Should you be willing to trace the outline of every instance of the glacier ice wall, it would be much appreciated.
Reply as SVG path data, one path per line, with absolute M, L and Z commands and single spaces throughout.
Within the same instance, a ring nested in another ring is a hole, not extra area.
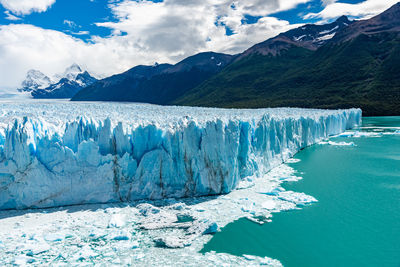
M 361 120 L 361 110 L 357 109 L 330 111 L 325 110 L 283 109 L 235 110 L 179 107 L 162 107 L 150 105 L 105 103 L 88 103 L 41 102 L 29 104 L 1 103 L 0 130 L 0 209 L 17 209 L 91 203 L 99 203 L 150 199 L 190 197 L 226 193 L 234 189 L 240 180 L 246 176 L 263 174 L 303 148 L 331 135 L 338 134 L 359 124 Z

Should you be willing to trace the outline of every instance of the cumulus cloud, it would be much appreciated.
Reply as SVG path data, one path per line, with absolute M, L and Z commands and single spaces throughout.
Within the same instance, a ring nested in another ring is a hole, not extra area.
M 238 53 L 250 45 L 273 36 L 282 31 L 297 26 L 291 25 L 286 21 L 267 16 L 278 11 L 292 8 L 298 4 L 310 0 L 297 0 L 293 1 L 281 0 L 266 1 L 256 0 L 242 1 L 210 0 L 199 1 L 195 0 L 167 0 L 158 4 L 150 1 L 125 1 L 111 6 L 112 10 L 119 21 L 115 23 L 111 22 L 100 23 L 96 25 L 110 28 L 117 32 L 126 32 L 131 42 L 143 51 L 151 53 L 157 52 L 167 54 L 169 59 L 176 60 L 199 51 L 210 50 L 229 53 Z M 265 16 L 254 24 L 243 24 L 244 15 L 259 16 Z M 225 26 L 229 27 L 234 34 L 227 37 Z
M 0 4 L 6 9 L 14 13 L 15 14 L 21 15 L 25 15 L 29 14 L 33 12 L 43 12 L 47 10 L 51 5 L 55 3 L 56 0 L 0 0 Z
M 398 0 L 384 0 L 386 1 L 378 0 L 367 0 L 363 2 L 356 4 L 340 3 L 333 1 L 325 0 L 327 3 L 326 7 L 319 13 L 311 13 L 304 16 L 305 19 L 315 18 L 319 18 L 325 20 L 330 20 L 338 17 L 344 15 L 364 19 L 369 18 L 382 12 L 398 2 Z
M 152 64 L 156 61 L 174 63 L 186 57 L 202 51 L 212 51 L 230 53 L 239 53 L 254 44 L 260 42 L 299 25 L 292 25 L 269 15 L 276 12 L 292 8 L 299 4 L 311 0 L 273 0 L 269 1 L 261 0 L 236 1 L 220 0 L 166 0 L 162 2 L 155 3 L 151 1 L 126 1 L 110 3 L 110 7 L 118 22 L 96 23 L 100 27 L 106 27 L 112 29 L 113 34 L 105 38 L 93 36 L 90 42 L 85 42 L 70 35 L 58 31 L 48 30 L 25 24 L 0 26 L 0 88 L 18 87 L 29 69 L 38 69 L 49 75 L 62 72 L 65 67 L 75 62 L 99 76 L 106 76 L 121 72 L 139 64 Z M 256 23 L 250 24 L 243 23 L 244 15 L 262 16 Z M 229 27 L 234 34 L 227 36 L 225 26 Z M 74 34 L 88 34 L 83 31 Z

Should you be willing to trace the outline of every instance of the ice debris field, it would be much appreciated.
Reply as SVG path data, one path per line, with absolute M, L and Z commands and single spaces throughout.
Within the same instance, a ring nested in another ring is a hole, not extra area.
M 301 149 L 359 125 L 361 121 L 361 110 L 355 109 L 332 111 L 282 108 L 274 109 L 240 110 L 180 107 L 164 107 L 138 104 L 45 102 L 4 102 L 0 103 L 0 210 L 0 262 L 7 264 L 87 265 L 94 264 L 186 266 L 281 265 L 278 260 L 247 255 L 239 257 L 221 253 L 198 253 L 213 233 L 230 222 L 242 217 L 261 223 L 268 222 L 272 212 L 298 208 L 317 200 L 302 193 L 286 191 L 279 184 L 300 179 L 290 167 L 281 164 Z M 31 208 L 48 208 L 36 210 Z
M 117 265 L 130 266 L 281 266 L 279 261 L 271 258 L 246 255 L 240 257 L 222 253 L 209 252 L 204 254 L 198 253 L 219 228 L 243 216 L 260 223 L 268 222 L 273 212 L 295 209 L 318 200 L 301 193 L 286 191 L 278 185 L 285 181 L 294 181 L 302 178 L 296 176 L 292 168 L 282 165 L 261 178 L 249 178 L 240 188 L 226 195 L 216 197 L 212 196 L 182 199 L 169 199 L 141 202 L 106 204 L 94 204 L 35 210 L 22 210 L 0 211 L 0 261 L 6 265 L 18 265 L 85 266 L 91 265 L 110 266 Z

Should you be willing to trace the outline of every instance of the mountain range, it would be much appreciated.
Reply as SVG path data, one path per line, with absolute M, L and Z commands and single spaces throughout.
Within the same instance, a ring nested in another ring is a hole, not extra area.
M 137 66 L 123 73 L 101 80 L 82 90 L 71 99 L 77 101 L 124 101 L 143 102 L 157 104 L 169 104 L 206 80 L 218 73 L 231 63 L 239 58 L 246 57 L 245 53 L 238 55 L 232 55 L 210 52 L 203 52 L 187 58 L 174 65 L 166 64 L 157 64 L 153 66 Z M 253 47 L 259 53 L 270 53 L 275 55 L 277 50 L 295 43 L 314 50 L 323 44 L 333 35 L 339 30 L 352 23 L 344 16 L 332 23 L 324 25 L 307 25 L 281 34 L 277 37 L 260 44 Z M 285 40 L 285 43 L 281 42 L 281 38 Z
M 168 104 L 184 94 L 189 90 L 199 85 L 204 81 L 219 72 L 236 57 L 220 53 L 206 52 L 189 57 L 174 65 L 166 64 L 156 64 L 152 66 L 137 66 L 121 74 L 115 75 L 97 82 L 85 88 L 75 95 L 72 100 L 77 101 L 81 100 L 90 101 L 125 101 L 142 102 L 156 104 Z
M 333 36 L 315 49 L 302 42 L 288 44 L 279 36 L 252 47 L 246 51 L 234 62 L 228 66 L 224 70 L 174 101 L 170 104 L 205 106 L 230 107 L 274 107 L 283 106 L 313 108 L 338 108 L 361 107 L 365 116 L 382 115 L 400 115 L 400 2 L 386 11 L 379 15 L 367 20 L 354 21 L 336 32 Z M 266 50 L 271 49 L 271 44 L 277 42 L 280 46 L 274 45 L 274 53 L 261 53 L 262 49 Z
M 64 73 L 55 75 L 52 79 L 41 72 L 37 70 L 29 70 L 27 73 L 26 79 L 22 82 L 21 87 L 18 91 L 23 92 L 29 92 L 33 98 L 70 98 L 73 96 L 83 88 L 97 81 L 97 79 L 91 76 L 87 71 L 83 71 L 79 65 L 73 64 L 64 71 Z
M 237 55 L 229 55 L 211 52 L 202 53 L 189 57 L 174 65 L 166 64 L 156 64 L 152 66 L 137 66 L 123 73 L 96 82 L 79 91 L 71 100 L 100 101 L 129 101 L 171 105 L 184 105 L 238 108 L 249 108 L 285 106 L 315 108 L 340 108 L 359 107 L 363 109 L 364 115 L 400 115 L 400 2 L 381 14 L 366 20 L 350 21 L 345 15 L 331 23 L 322 25 L 308 24 L 281 34 L 256 45 Z

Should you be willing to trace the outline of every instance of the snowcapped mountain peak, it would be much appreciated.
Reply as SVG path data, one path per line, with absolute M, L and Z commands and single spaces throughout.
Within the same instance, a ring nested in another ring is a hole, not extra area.
M 71 73 L 78 72 L 82 72 L 82 70 L 80 66 L 77 64 L 75 63 L 73 64 L 69 67 L 67 68 L 65 72 Z
M 68 67 L 67 67 L 63 74 L 59 74 L 55 76 L 60 80 L 64 78 L 68 79 L 69 80 L 75 80 L 79 74 L 83 73 L 84 72 L 78 64 L 75 63 Z
M 53 80 L 41 72 L 37 70 L 32 70 L 28 71 L 26 78 L 22 83 L 22 88 L 18 89 L 18 91 L 23 92 L 30 92 L 34 98 L 70 98 L 83 88 L 91 84 L 97 80 L 97 79 L 93 77 L 86 71 L 82 70 L 80 66 L 76 64 L 73 64 L 67 68 L 64 73 L 55 75 Z
M 26 91 L 24 92 L 29 92 L 38 89 L 42 89 L 48 87 L 52 82 L 50 78 L 41 72 L 37 70 L 32 69 L 27 72 L 26 79 L 21 83 L 22 88 L 18 89 L 21 92 Z
M 34 77 L 45 76 L 43 73 L 38 70 L 36 70 L 32 69 L 27 72 L 27 77 Z

